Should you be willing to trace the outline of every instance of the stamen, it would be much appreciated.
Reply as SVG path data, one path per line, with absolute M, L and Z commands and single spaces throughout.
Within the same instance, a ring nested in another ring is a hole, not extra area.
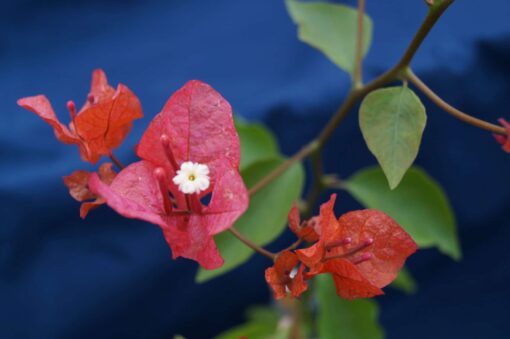
M 199 199 L 198 194 L 186 194 L 186 200 L 188 207 L 192 212 L 200 214 L 202 211 L 202 207 L 203 207 Z
M 373 258 L 373 254 L 368 252 L 367 252 L 365 253 L 364 253 L 358 257 L 351 260 L 351 263 L 355 265 L 356 265 L 369 260 Z
M 180 168 L 179 167 L 176 161 L 170 146 L 170 139 L 167 134 L 163 134 L 160 138 L 160 141 L 162 145 L 168 160 L 175 171 L 176 171 Z
M 69 112 L 72 120 L 74 121 L 74 120 L 76 116 L 76 107 L 75 103 L 71 100 L 69 100 L 66 105 Z
M 95 98 L 93 94 L 88 94 L 87 100 L 88 100 L 90 104 L 94 104 L 95 102 Z
M 333 248 L 347 245 L 351 243 L 352 242 L 352 238 L 351 237 L 347 237 L 343 239 L 332 243 L 330 243 L 325 246 L 327 251 L 328 250 L 333 249 Z
M 158 185 L 163 199 L 164 207 L 166 214 L 171 214 L 173 210 L 173 206 L 171 201 L 170 198 L 166 183 L 166 174 L 164 169 L 160 167 L 159 167 L 154 170 L 154 175 L 157 181 L 158 181 Z
M 344 253 L 343 256 L 349 256 L 354 254 L 368 247 L 373 244 L 374 240 L 373 238 L 367 238 L 357 246 Z
M 341 258 L 346 258 L 351 256 L 365 249 L 373 244 L 374 240 L 373 238 L 367 238 L 361 243 L 357 246 L 349 250 L 342 254 L 332 256 L 328 257 L 327 256 L 323 258 L 323 260 L 327 260 Z M 326 252 L 328 252 L 332 248 L 330 247 L 326 247 Z
M 176 210 L 171 214 L 178 216 L 187 216 L 191 214 L 191 212 L 187 210 Z

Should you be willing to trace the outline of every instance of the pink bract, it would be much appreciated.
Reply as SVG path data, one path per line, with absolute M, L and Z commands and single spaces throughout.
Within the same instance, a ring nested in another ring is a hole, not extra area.
M 120 172 L 111 185 L 104 184 L 97 175 L 92 175 L 89 184 L 91 190 L 104 198 L 109 206 L 125 217 L 141 219 L 160 226 L 175 258 L 180 256 L 194 260 L 207 269 L 219 268 L 224 262 L 216 247 L 213 236 L 231 227 L 247 208 L 249 199 L 247 190 L 239 173 L 240 146 L 238 136 L 234 126 L 231 107 L 211 86 L 197 80 L 189 82 L 169 99 L 162 111 L 154 118 L 137 148 L 137 153 L 143 160 L 129 166 Z M 207 190 L 196 194 L 184 194 L 173 184 L 172 179 L 182 163 L 189 161 L 199 163 L 209 166 L 210 185 Z M 211 193 L 209 204 L 205 204 L 203 200 L 208 198 Z

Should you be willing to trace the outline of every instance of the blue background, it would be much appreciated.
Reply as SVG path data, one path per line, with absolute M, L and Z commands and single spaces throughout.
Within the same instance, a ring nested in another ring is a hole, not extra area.
M 347 91 L 349 78 L 320 54 L 297 40 L 295 27 L 287 15 L 282 1 L 267 0 L 163 1 L 64 1 L 12 0 L 0 4 L 0 284 L 0 338 L 169 338 L 176 332 L 192 338 L 207 338 L 241 321 L 246 306 L 271 300 L 262 273 L 269 262 L 256 256 L 246 266 L 199 287 L 193 283 L 196 265 L 186 260 L 172 261 L 168 247 L 157 227 L 120 217 L 106 208 L 98 209 L 83 222 L 78 215 L 79 204 L 70 198 L 61 178 L 77 169 L 91 169 L 79 159 L 77 148 L 59 144 L 48 126 L 32 114 L 16 106 L 19 97 L 43 93 L 49 97 L 62 120 L 67 119 L 65 104 L 69 98 L 81 103 L 88 92 L 91 70 L 103 67 L 113 84 L 123 82 L 140 97 L 146 117 L 137 124 L 117 154 L 124 162 L 136 160 L 131 149 L 170 94 L 192 78 L 204 79 L 218 89 L 245 118 L 264 121 L 277 133 L 283 152 L 290 155 L 316 134 L 338 106 Z M 421 288 L 411 297 L 390 290 L 381 301 L 381 319 L 389 338 L 510 338 L 508 315 L 510 304 L 510 208 L 510 155 L 503 153 L 490 134 L 460 123 L 425 101 L 430 116 L 418 162 L 446 188 L 457 216 L 465 259 L 456 263 L 432 250 L 421 251 L 410 259 L 410 267 Z M 491 122 L 503 115 L 509 118 L 510 90 L 510 3 L 505 0 L 480 1 L 464 0 L 454 4 L 423 45 L 413 63 L 415 71 L 446 100 Z M 368 10 L 375 22 L 374 42 L 366 63 L 366 77 L 374 77 L 397 60 L 427 11 L 422 0 L 368 1 Z M 354 113 L 343 124 L 328 147 L 326 170 L 346 176 L 363 167 L 376 164 L 362 140 Z M 339 200 L 339 212 L 360 207 L 344 193 Z M 290 236 L 278 240 L 275 247 L 290 243 Z

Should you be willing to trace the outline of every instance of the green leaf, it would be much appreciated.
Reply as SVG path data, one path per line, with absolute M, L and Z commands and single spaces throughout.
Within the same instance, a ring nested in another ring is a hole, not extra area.
M 252 339 L 278 339 L 280 338 L 285 339 L 289 337 L 284 334 L 288 334 L 289 330 L 288 328 L 278 328 L 278 321 L 279 315 L 275 310 L 267 307 L 254 307 L 247 310 L 247 317 L 248 321 L 244 324 L 239 325 L 220 334 L 214 339 L 238 339 L 242 337 L 246 337 Z
M 287 9 L 292 19 L 298 26 L 299 30 L 298 35 L 300 40 L 318 49 L 340 68 L 348 73 L 352 74 L 354 70 L 355 64 L 357 25 L 357 10 L 351 7 L 343 5 L 324 2 L 303 2 L 295 0 L 286 0 Z M 372 37 L 372 21 L 366 14 L 364 18 L 363 41 L 363 57 L 368 52 Z
M 318 321 L 319 331 L 319 337 L 322 339 L 382 339 L 384 335 L 382 327 L 378 323 L 378 306 L 375 301 L 364 299 L 349 301 L 340 298 L 336 293 L 332 278 L 328 275 L 321 275 L 316 277 L 319 307 Z
M 397 187 L 406 172 L 415 160 L 418 153 L 427 118 L 425 108 L 413 91 L 406 87 L 391 87 L 377 90 L 370 93 L 363 101 L 360 108 L 359 121 L 363 136 L 370 150 L 378 160 L 387 178 L 391 189 Z
M 263 323 L 250 322 L 245 324 L 240 325 L 226 331 L 216 337 L 216 339 L 238 339 L 244 337 L 252 339 L 265 339 L 275 332 L 276 329 L 274 325 L 271 325 Z
M 461 258 L 461 252 L 458 239 L 454 215 L 447 197 L 438 183 L 422 170 L 416 167 L 411 168 L 403 179 L 398 188 L 392 191 L 387 186 L 384 175 L 378 166 L 359 171 L 344 183 L 347 190 L 362 204 L 367 207 L 382 210 L 393 218 L 408 232 L 420 247 L 426 248 L 435 246 L 443 253 L 457 260 Z
M 404 267 L 400 271 L 398 275 L 394 281 L 392 282 L 390 286 L 394 288 L 398 289 L 408 294 L 412 294 L 416 292 L 417 288 L 417 285 L 414 279 L 411 275 L 409 271 Z
M 265 306 L 251 306 L 246 312 L 246 317 L 249 321 L 253 321 L 267 323 L 271 323 L 275 325 L 279 316 L 277 311 L 273 308 Z
M 272 158 L 279 156 L 279 152 L 277 143 L 272 133 L 263 125 L 256 123 L 248 123 L 244 122 L 239 119 L 236 119 L 236 129 L 239 135 L 241 147 L 241 160 L 240 169 L 241 171 L 247 168 L 254 163 L 261 160 Z
M 234 225 L 238 231 L 260 246 L 266 245 L 275 239 L 286 228 L 288 212 L 294 201 L 300 197 L 304 182 L 304 171 L 301 164 L 297 163 L 268 185 L 251 197 L 248 210 Z M 203 282 L 223 274 L 246 262 L 254 252 L 228 232 L 223 232 L 215 237 L 217 246 L 225 262 L 221 268 L 214 270 L 199 269 L 196 279 L 197 282 Z M 252 186 L 284 161 L 283 157 L 256 162 L 241 173 L 248 188 Z

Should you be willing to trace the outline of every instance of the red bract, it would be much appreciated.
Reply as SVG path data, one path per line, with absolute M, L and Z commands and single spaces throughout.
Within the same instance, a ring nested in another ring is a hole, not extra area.
M 85 218 L 89 212 L 91 210 L 105 203 L 105 200 L 93 193 L 89 190 L 88 183 L 91 173 L 83 170 L 73 172 L 70 176 L 63 177 L 65 185 L 69 188 L 70 195 L 76 200 L 82 202 L 80 209 L 80 217 Z M 112 169 L 112 163 L 103 163 L 99 169 L 99 176 L 103 182 L 109 185 L 113 180 L 117 174 Z M 94 201 L 87 201 L 92 200 Z
M 337 220 L 333 211 L 336 195 L 332 195 L 330 201 L 321 206 L 320 217 L 320 238 L 317 243 L 308 248 L 296 251 L 299 259 L 311 269 L 306 274 L 307 278 L 322 273 L 332 273 L 338 295 L 348 299 L 372 297 L 383 293 L 381 289 L 395 279 L 407 257 L 416 251 L 417 245 L 407 233 L 391 218 L 381 211 L 368 209 L 346 213 Z
M 294 234 L 299 238 L 304 240 L 308 242 L 314 242 L 318 240 L 319 236 L 317 232 L 318 220 L 317 216 L 309 220 L 301 223 L 299 209 L 294 205 L 291 209 L 288 215 L 288 219 L 289 227 Z
M 89 184 L 92 190 L 104 198 L 111 207 L 123 216 L 145 220 L 160 226 L 175 258 L 180 256 L 195 260 L 205 268 L 212 269 L 220 267 L 223 263 L 212 236 L 228 229 L 246 209 L 248 205 L 248 193 L 238 170 L 240 154 L 239 139 L 234 127 L 231 107 L 211 86 L 199 81 L 190 81 L 170 98 L 161 112 L 154 118 L 137 148 L 137 153 L 143 160 L 129 166 L 120 172 L 110 186 L 102 182 L 97 175 L 92 175 Z M 198 163 L 209 168 L 210 186 L 198 193 L 185 194 L 172 182 L 183 163 Z M 210 201 L 206 206 L 202 201 L 211 193 Z
M 498 142 L 502 145 L 502 148 L 505 152 L 510 153 L 510 137 L 508 137 L 510 134 L 510 123 L 505 120 L 506 119 L 500 118 L 502 119 L 499 119 L 500 124 L 506 129 L 507 136 L 505 136 L 494 134 L 494 136 Z
M 286 296 L 288 291 L 293 297 L 299 297 L 308 287 L 304 279 L 303 273 L 305 266 L 302 264 L 298 270 L 294 272 L 293 271 L 297 266 L 299 262 L 298 257 L 293 252 L 287 251 L 278 255 L 274 265 L 265 271 L 265 278 L 267 282 L 273 290 L 275 299 L 280 299 Z
M 214 165 L 216 159 L 227 159 L 233 168 L 238 168 L 240 161 L 240 145 L 238 136 L 233 123 L 231 106 L 223 97 L 210 86 L 200 81 L 192 80 L 187 83 L 169 99 L 163 108 L 162 112 L 155 117 L 142 137 L 141 141 L 137 148 L 137 154 L 141 158 L 164 168 L 168 176 L 174 177 L 179 165 L 186 161 L 190 161 L 208 165 L 213 177 L 215 177 L 218 170 Z M 170 189 L 172 193 L 176 193 L 176 187 L 170 182 Z
M 115 91 L 108 83 L 106 76 L 102 70 L 98 69 L 93 72 L 91 88 L 86 102 L 80 111 L 76 114 L 76 107 L 73 101 L 69 101 L 67 106 L 71 116 L 71 123 L 67 126 L 61 123 L 58 119 L 48 99 L 44 95 L 40 95 L 19 99 L 17 104 L 35 113 L 53 127 L 55 135 L 60 142 L 67 144 L 75 144 L 79 146 L 82 159 L 95 164 L 102 155 L 110 155 L 113 149 L 120 145 L 132 126 L 132 121 L 143 116 L 139 99 L 125 86 L 120 83 Z

